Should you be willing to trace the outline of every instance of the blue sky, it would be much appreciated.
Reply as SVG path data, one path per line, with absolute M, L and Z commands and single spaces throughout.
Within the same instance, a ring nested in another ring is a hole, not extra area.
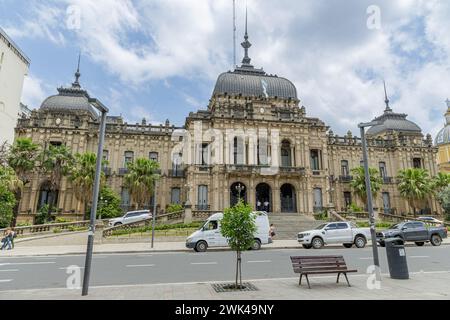
M 122 114 L 130 123 L 139 122 L 144 118 L 153 123 L 160 123 L 169 118 L 175 125 L 182 125 L 189 112 L 206 108 L 218 74 L 232 69 L 232 0 L 226 0 L 39 0 L 0 0 L 0 25 L 32 60 L 30 73 L 26 80 L 22 100 L 32 108 L 37 108 L 46 96 L 56 93 L 56 87 L 71 84 L 76 67 L 78 52 L 82 51 L 81 76 L 80 81 L 83 87 L 110 107 L 112 115 Z M 249 9 L 250 56 L 255 67 L 263 67 L 267 72 L 288 78 L 294 82 L 308 116 L 322 118 L 336 133 L 344 134 L 349 130 L 357 132 L 357 122 L 370 120 L 383 112 L 384 106 L 382 80 L 386 79 L 393 109 L 405 113 L 427 133 L 436 134 L 444 122 L 445 101 L 450 95 L 450 5 L 447 1 L 431 0 L 371 0 L 280 0 L 237 0 L 238 44 L 242 41 L 246 2 Z M 373 15 L 366 11 L 370 5 L 377 5 L 380 15 L 374 16 L 381 27 L 374 29 L 366 25 Z M 243 53 L 239 45 L 237 54 L 239 63 Z

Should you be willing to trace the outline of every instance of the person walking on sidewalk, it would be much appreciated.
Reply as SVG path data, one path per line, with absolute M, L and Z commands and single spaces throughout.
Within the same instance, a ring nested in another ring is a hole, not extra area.
M 275 230 L 274 224 L 271 224 L 270 227 L 269 232 L 270 238 L 271 238 L 273 239 L 275 235 L 276 235 Z
M 8 245 L 8 250 L 11 250 L 12 245 L 11 242 L 12 236 L 12 232 L 11 228 L 7 228 L 4 234 L 4 238 L 2 240 L 2 245 L 1 250 L 4 250 Z

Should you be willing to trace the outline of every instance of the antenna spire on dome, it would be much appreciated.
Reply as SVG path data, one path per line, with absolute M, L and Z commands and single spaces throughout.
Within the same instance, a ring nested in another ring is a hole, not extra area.
M 383 79 L 384 88 L 385 96 L 385 101 L 386 107 L 385 112 L 392 112 L 392 110 L 389 105 L 390 100 L 389 99 L 387 93 L 386 87 L 386 83 Z
M 244 48 L 245 52 L 245 55 L 242 61 L 242 64 L 245 66 L 252 66 L 250 65 L 251 59 L 248 55 L 248 49 L 253 45 L 247 40 L 249 39 L 248 32 L 248 11 L 246 7 L 246 11 L 245 30 L 245 34 L 244 39 L 245 41 L 240 45 Z
M 78 59 L 78 63 L 77 70 L 75 74 L 75 82 L 71 85 L 76 88 L 81 88 L 79 81 L 80 75 L 81 77 L 80 68 L 81 53 L 80 51 Z

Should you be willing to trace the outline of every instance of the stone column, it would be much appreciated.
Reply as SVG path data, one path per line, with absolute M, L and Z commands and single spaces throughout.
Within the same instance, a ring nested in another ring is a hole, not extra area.
M 188 199 L 185 204 L 184 215 L 184 223 L 187 224 L 191 223 L 193 218 L 192 213 L 192 205 L 190 201 Z

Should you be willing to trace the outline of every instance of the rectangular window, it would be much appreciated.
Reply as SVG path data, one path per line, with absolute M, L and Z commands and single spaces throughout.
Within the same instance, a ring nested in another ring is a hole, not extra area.
M 124 155 L 124 163 L 126 168 L 127 163 L 135 161 L 134 160 L 134 152 L 130 151 L 126 151 Z
M 172 188 L 171 193 L 171 204 L 180 204 L 181 202 L 180 195 L 181 197 L 181 189 L 179 188 Z
M 199 187 L 198 185 L 198 208 L 196 209 L 203 210 L 208 210 L 208 186 L 204 185 L 200 185 Z
M 422 168 L 422 159 L 420 158 L 413 158 L 413 168 L 420 168 L 418 169 Z
M 352 197 L 351 192 L 344 192 L 344 204 L 346 209 L 349 208 L 352 202 Z
M 109 161 L 109 151 L 107 150 L 103 150 L 103 160 L 105 161 Z
M 380 162 L 379 165 L 380 174 L 382 178 L 386 178 L 387 176 L 386 166 L 385 162 Z
M 315 188 L 313 189 L 314 203 L 314 210 L 315 212 L 320 211 L 323 209 L 322 193 L 322 189 L 320 188 Z
M 209 144 L 207 143 L 202 143 L 201 146 L 201 155 L 200 153 L 201 165 L 203 165 L 204 166 L 209 164 L 210 161 L 209 156 Z
M 121 200 L 122 206 L 127 207 L 131 206 L 130 205 L 130 197 L 128 189 L 124 188 L 123 187 L 121 194 Z
M 50 141 L 50 145 L 56 147 L 62 146 L 62 142 L 58 141 Z
M 158 162 L 158 153 L 156 152 L 150 152 L 149 155 L 149 159 L 153 161 Z
M 311 169 L 315 171 L 320 170 L 321 170 L 321 151 L 316 149 L 314 149 L 310 150 Z
M 345 177 L 349 175 L 349 170 L 348 161 L 346 160 L 342 160 L 341 163 L 341 172 L 342 176 L 344 176 Z
M 382 194 L 383 204 L 384 212 L 386 213 L 390 213 L 391 206 L 390 203 L 390 196 L 388 192 L 383 192 Z

